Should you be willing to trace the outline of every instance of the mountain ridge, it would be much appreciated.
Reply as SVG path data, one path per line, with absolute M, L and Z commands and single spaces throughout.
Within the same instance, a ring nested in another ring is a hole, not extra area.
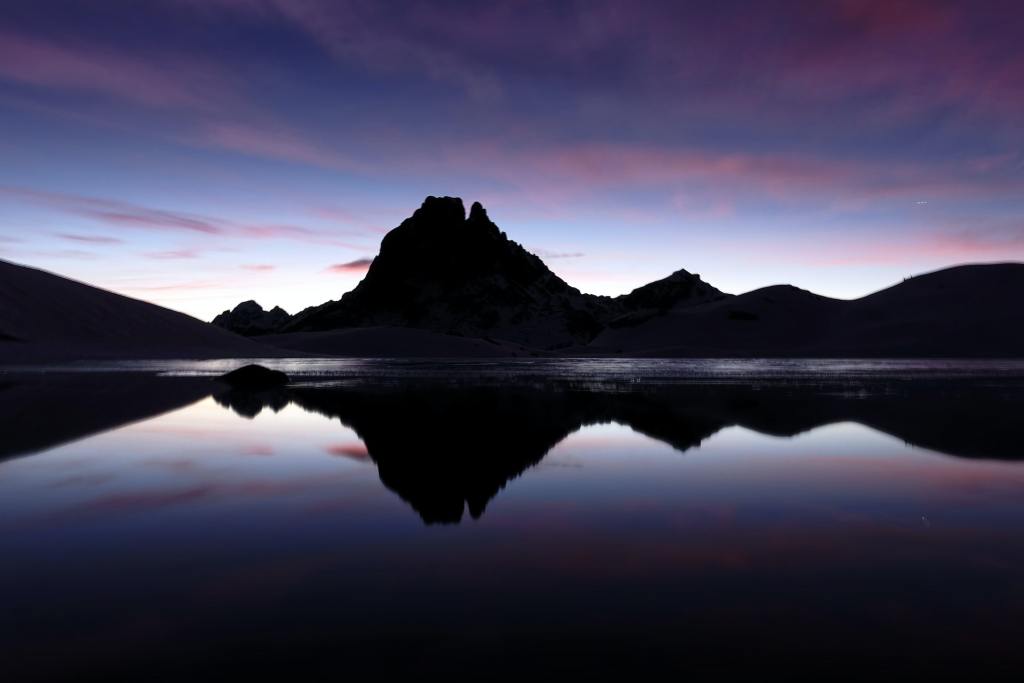
M 684 269 L 613 298 L 583 293 L 554 274 L 541 259 L 510 238 L 494 224 L 481 204 L 473 203 L 467 215 L 461 198 L 428 196 L 419 209 L 386 235 L 362 282 L 339 298 L 290 316 L 270 331 L 272 343 L 343 353 L 366 353 L 366 345 L 339 331 L 374 330 L 373 339 L 402 336 L 397 330 L 411 329 L 511 344 L 493 351 L 496 356 L 531 348 L 538 352 L 590 356 L 631 354 L 645 356 L 803 356 L 816 357 L 943 356 L 1024 356 L 1024 320 L 1019 301 L 1024 292 L 1024 265 L 1012 263 L 956 266 L 916 276 L 855 300 L 832 299 L 791 285 L 773 285 L 737 295 L 726 294 Z M 234 309 L 217 318 L 264 319 L 272 313 Z
M 554 274 L 541 259 L 513 241 L 493 223 L 482 205 L 474 201 L 467 215 L 461 198 L 429 196 L 414 214 L 384 236 L 379 252 L 359 285 L 339 298 L 304 310 L 288 319 L 273 331 L 281 333 L 318 332 L 354 327 L 411 327 L 460 336 L 493 337 L 546 350 L 555 350 L 589 342 L 612 321 L 727 296 L 684 269 L 616 298 L 583 293 Z M 232 324 L 231 317 L 246 313 L 237 308 L 218 317 L 214 323 L 244 334 L 244 326 Z
M 881 357 L 1024 358 L 1024 263 L 968 264 L 919 275 L 855 300 L 832 299 L 789 285 L 774 285 L 738 295 L 725 294 L 684 269 L 618 297 L 584 294 L 557 276 L 539 259 L 498 229 L 478 202 L 467 213 L 460 198 L 429 197 L 420 209 L 387 234 L 363 281 L 340 298 L 290 315 L 278 307 L 266 312 L 252 300 L 218 316 L 218 325 L 36 269 L 0 261 L 0 363 L 91 359 L 272 357 L 290 355 L 381 357 L 495 357 L 545 355 L 577 356 L 877 358 Z M 250 334 L 248 339 L 223 327 Z

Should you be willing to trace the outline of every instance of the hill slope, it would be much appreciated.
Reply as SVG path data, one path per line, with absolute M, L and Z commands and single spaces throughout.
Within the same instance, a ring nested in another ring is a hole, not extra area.
M 43 271 L 0 260 L 0 363 L 104 359 L 253 357 L 283 355 L 279 350 L 261 345 L 180 313 L 57 276 Z
M 687 356 L 932 357 L 1012 357 L 1024 355 L 1024 308 L 1020 303 L 1024 290 L 1024 264 L 965 265 L 918 276 L 882 291 L 851 301 L 831 299 L 786 285 L 775 286 L 654 317 L 630 327 L 609 328 L 596 337 L 586 349 L 600 353 L 627 353 L 658 356 Z

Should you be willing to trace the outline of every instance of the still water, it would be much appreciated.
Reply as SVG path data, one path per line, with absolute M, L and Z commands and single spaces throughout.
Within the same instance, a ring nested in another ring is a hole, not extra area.
M 252 673 L 333 679 L 442 671 L 489 679 L 550 673 L 616 675 L 671 671 L 724 676 L 746 672 L 848 672 L 859 670 L 1015 671 L 1022 663 L 1018 628 L 1024 617 L 1024 376 L 1019 365 L 846 363 L 728 362 L 716 372 L 709 362 L 561 365 L 565 361 L 509 364 L 353 363 L 317 366 L 295 360 L 287 389 L 255 393 L 230 390 L 205 378 L 221 366 L 191 363 L 0 374 L 3 440 L 0 450 L 0 653 L 12 680 L 114 678 L 141 680 Z

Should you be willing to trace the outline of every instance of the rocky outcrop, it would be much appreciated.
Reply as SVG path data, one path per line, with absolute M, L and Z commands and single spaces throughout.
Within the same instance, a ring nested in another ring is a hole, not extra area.
M 229 372 L 217 378 L 217 380 L 234 388 L 255 390 L 282 387 L 290 381 L 286 373 L 255 364 L 250 364 Z
M 249 300 L 238 304 L 233 310 L 225 311 L 215 317 L 212 323 L 224 329 L 247 336 L 256 336 L 276 332 L 291 320 L 291 316 L 280 307 L 275 307 L 269 311 L 265 311 L 256 301 Z
M 474 203 L 467 214 L 461 198 L 428 196 L 419 209 L 384 237 L 364 279 L 341 299 L 312 307 L 290 317 L 278 308 L 266 313 L 254 302 L 246 302 L 216 318 L 213 323 L 244 335 L 279 333 L 311 333 L 353 328 L 413 328 L 451 335 L 508 341 L 536 349 L 554 350 L 585 345 L 609 325 L 632 325 L 670 309 L 717 299 L 726 295 L 684 270 L 616 298 L 584 294 L 558 277 L 536 256 L 508 237 L 492 222 L 482 204 Z
M 538 348 L 555 348 L 585 343 L 601 330 L 609 314 L 612 299 L 583 294 L 550 271 L 543 261 L 512 240 L 493 223 L 480 203 L 473 204 L 467 217 L 461 198 L 428 197 L 415 214 L 385 236 L 378 254 L 361 283 L 342 298 L 302 312 L 284 327 L 285 332 L 323 331 L 349 327 L 382 326 L 411 327 L 458 335 L 499 338 Z

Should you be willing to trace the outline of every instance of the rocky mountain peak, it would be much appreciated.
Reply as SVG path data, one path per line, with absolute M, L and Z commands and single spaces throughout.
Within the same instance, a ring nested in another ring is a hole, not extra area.
M 248 300 L 237 305 L 234 309 L 224 311 L 213 319 L 213 324 L 233 332 L 248 336 L 252 336 L 274 332 L 289 321 L 292 317 L 283 309 L 276 306 L 269 311 L 264 310 L 260 304 L 253 300 Z
M 468 222 L 482 222 L 491 223 L 486 210 L 480 202 L 474 202 L 471 207 Z
M 466 218 L 465 208 L 461 198 L 446 196 L 442 197 L 428 196 L 409 220 L 430 224 L 451 224 L 464 222 Z
M 409 327 L 472 337 L 491 337 L 543 349 L 562 348 L 586 343 L 610 323 L 631 324 L 680 306 L 692 305 L 724 295 L 684 270 L 616 299 L 583 294 L 553 273 L 542 260 L 511 239 L 493 222 L 480 202 L 473 202 L 467 215 L 462 198 L 429 196 L 411 216 L 384 236 L 378 254 L 361 282 L 339 299 L 298 313 L 278 329 L 283 332 L 312 332 L 353 327 Z M 232 329 L 253 326 L 248 319 L 236 322 Z

